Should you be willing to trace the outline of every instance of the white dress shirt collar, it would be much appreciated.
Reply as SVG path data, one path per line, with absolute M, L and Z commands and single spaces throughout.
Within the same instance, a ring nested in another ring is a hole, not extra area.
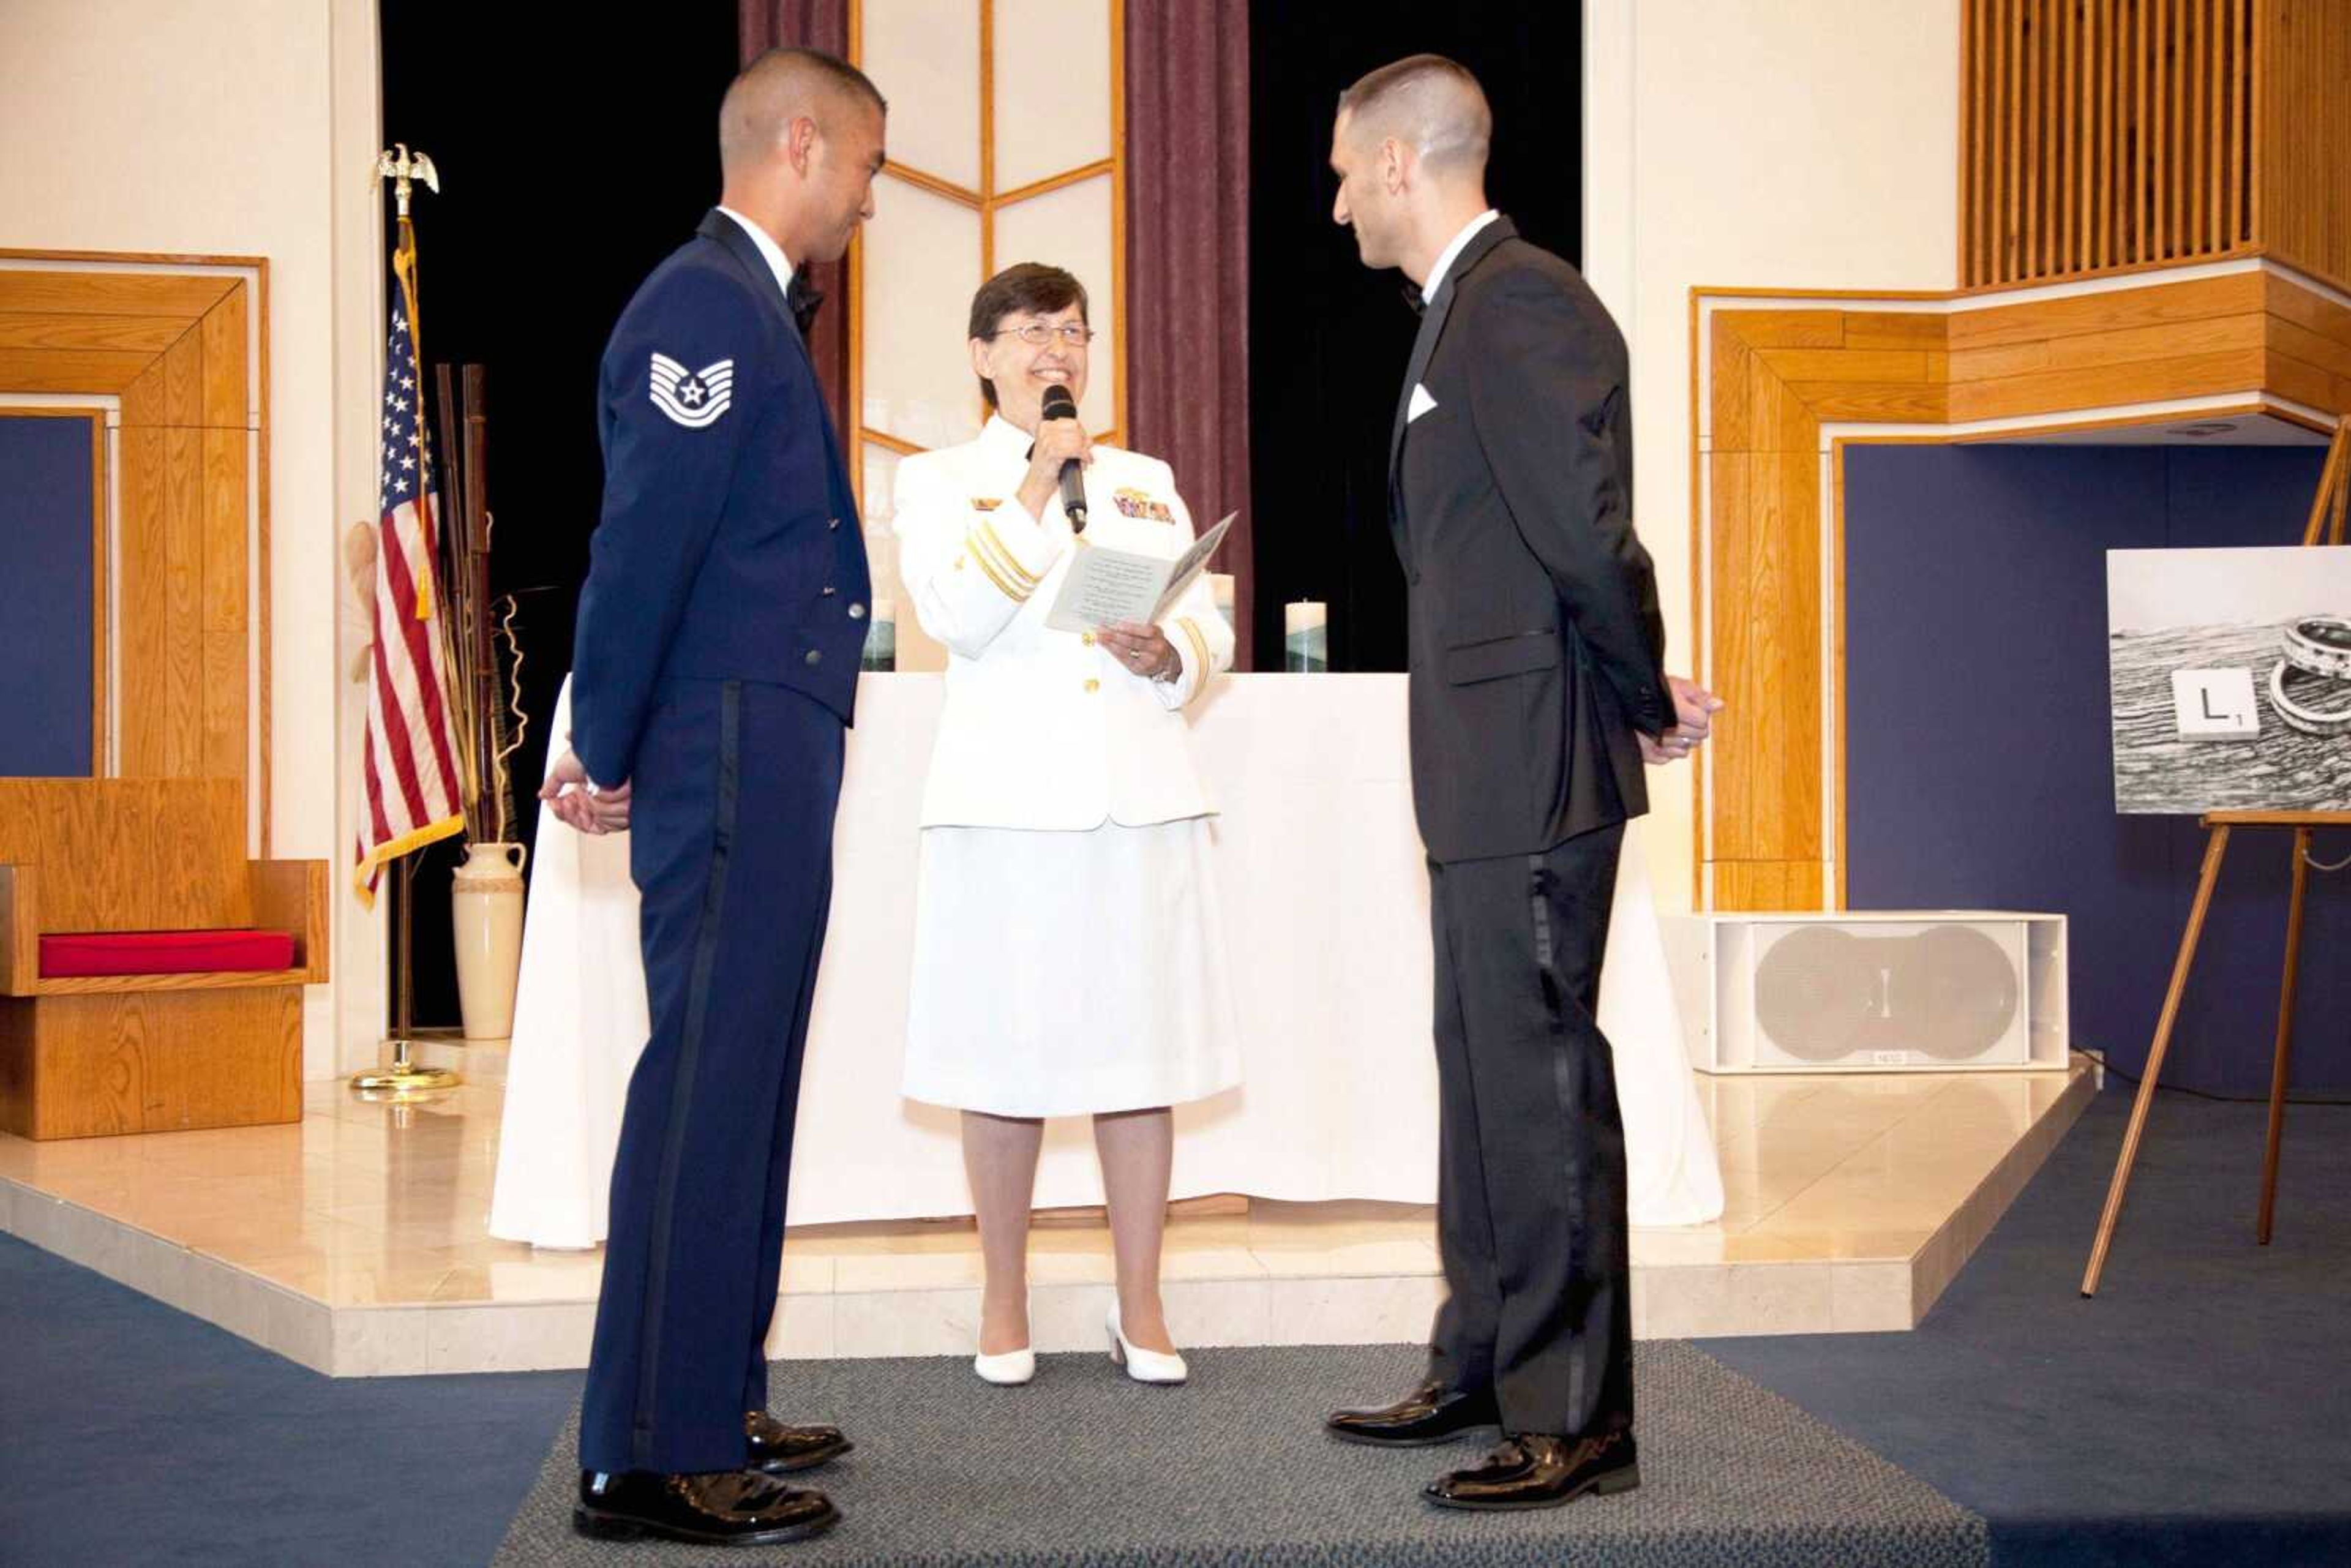
M 1489 208 L 1468 223 L 1453 238 L 1438 256 L 1421 289 L 1424 302 L 1431 301 L 1451 265 L 1472 237 L 1487 225 L 1499 218 L 1499 211 Z
M 716 208 L 745 230 L 772 271 L 779 290 L 789 299 L 789 287 L 795 268 L 774 238 L 758 225 L 740 213 L 722 204 Z
M 991 413 L 979 435 L 980 444 L 993 454 L 1016 460 L 1024 465 L 1029 461 L 1028 454 L 1035 438 L 1009 422 L 999 413 Z

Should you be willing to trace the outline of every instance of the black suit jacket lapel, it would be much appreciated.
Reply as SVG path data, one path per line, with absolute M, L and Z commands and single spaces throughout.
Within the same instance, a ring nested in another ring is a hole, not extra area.
M 1509 218 L 1499 216 L 1474 235 L 1448 267 L 1436 294 L 1427 303 L 1404 381 L 1393 423 L 1389 469 L 1390 526 L 1401 558 L 1406 547 L 1400 479 L 1400 462 L 1413 390 L 1419 386 L 1443 331 L 1461 279 L 1497 246 L 1517 234 Z

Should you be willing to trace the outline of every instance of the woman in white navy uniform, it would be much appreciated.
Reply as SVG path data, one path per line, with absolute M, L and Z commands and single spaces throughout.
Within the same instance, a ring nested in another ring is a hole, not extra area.
M 950 650 L 946 698 L 926 789 L 904 1092 L 909 1099 L 958 1109 L 987 1271 L 977 1372 L 991 1383 L 1025 1383 L 1034 1371 L 1027 1316 L 1025 1249 L 1044 1117 L 1092 1114 L 1117 1261 L 1117 1296 L 1107 1324 L 1110 1352 L 1138 1381 L 1181 1382 L 1186 1371 L 1165 1324 L 1157 1273 L 1172 1160 L 1172 1106 L 1230 1089 L 1240 1078 L 1237 1019 L 1210 862 L 1209 804 L 1191 764 L 1184 710 L 1231 661 L 1232 635 L 1198 578 L 1161 622 L 1056 632 L 1045 621 L 1074 550 L 1096 544 L 1176 557 L 1194 541 L 1193 525 L 1165 462 L 1091 442 L 1076 418 L 1040 419 L 1049 387 L 1083 400 L 1091 336 L 1084 287 L 1066 270 L 1024 263 L 990 278 L 973 299 L 967 347 L 993 415 L 976 440 L 902 461 L 893 486 L 902 575 L 923 628 Z M 1083 465 L 1087 526 L 1074 534 L 1057 494 L 1063 462 Z

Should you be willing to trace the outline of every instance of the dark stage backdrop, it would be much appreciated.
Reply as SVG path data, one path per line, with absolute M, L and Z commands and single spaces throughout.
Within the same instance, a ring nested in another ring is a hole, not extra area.
M 1249 386 L 1256 570 L 1254 647 L 1259 669 L 1280 669 L 1284 602 L 1309 598 L 1330 604 L 1332 667 L 1348 671 L 1401 671 L 1405 656 L 1403 580 L 1386 525 L 1386 458 L 1391 423 L 1418 320 L 1401 298 L 1402 273 L 1364 269 L 1351 235 L 1331 222 L 1336 182 L 1327 164 L 1337 94 L 1369 69 L 1410 54 L 1435 51 L 1464 63 L 1483 83 L 1497 120 L 1487 193 L 1531 241 L 1579 262 L 1582 186 L 1581 5 L 1526 5 L 1523 0 L 1361 0 L 1343 6 L 1257 0 L 1250 6 Z
M 715 133 L 718 101 L 739 65 L 737 0 L 678 0 L 657 7 L 617 6 L 560 34 L 487 25 L 483 5 L 446 0 L 381 0 L 385 145 L 402 141 L 436 160 L 444 193 L 418 193 L 414 208 L 421 257 L 420 348 L 427 362 L 475 361 L 487 366 L 494 591 L 523 591 L 524 703 L 533 720 L 530 740 L 512 762 L 518 796 L 532 797 L 544 767 L 547 721 L 569 663 L 573 612 L 601 492 L 594 402 L 598 363 L 611 327 L 644 275 L 686 238 L 720 190 Z M 444 843 L 419 856 L 415 918 L 418 1023 L 429 1026 L 459 1022 L 449 930 L 449 876 L 459 852 Z M 524 803 L 523 838 L 531 838 L 537 812 Z
M 2136 1073 L 2144 1061 L 2197 881 L 2205 837 L 2192 818 L 2117 816 L 2113 806 L 2104 557 L 2107 549 L 2289 545 L 2298 541 L 2319 473 L 2319 450 L 1863 446 L 1846 455 L 1848 898 L 1855 908 L 2016 908 L 2069 915 L 2074 1039 Z M 2242 831 L 2233 838 L 2163 1081 L 2217 1092 L 2262 1093 L 2268 1083 L 2283 944 L 2291 835 Z M 2351 1091 L 2351 873 L 2312 876 L 2304 936 L 2294 1082 L 2308 1093 Z M 2351 833 L 2320 834 L 2318 859 L 2351 854 Z

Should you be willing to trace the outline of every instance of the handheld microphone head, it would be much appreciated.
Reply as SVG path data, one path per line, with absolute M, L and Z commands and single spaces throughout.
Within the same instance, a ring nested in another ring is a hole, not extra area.
M 1064 462 L 1060 476 L 1060 491 L 1064 515 L 1074 534 L 1082 534 L 1087 521 L 1087 507 L 1084 491 L 1081 465 L 1074 458 Z M 1064 385 L 1053 384 L 1047 387 L 1041 402 L 1040 421 L 1077 418 L 1077 408 L 1073 396 Z

